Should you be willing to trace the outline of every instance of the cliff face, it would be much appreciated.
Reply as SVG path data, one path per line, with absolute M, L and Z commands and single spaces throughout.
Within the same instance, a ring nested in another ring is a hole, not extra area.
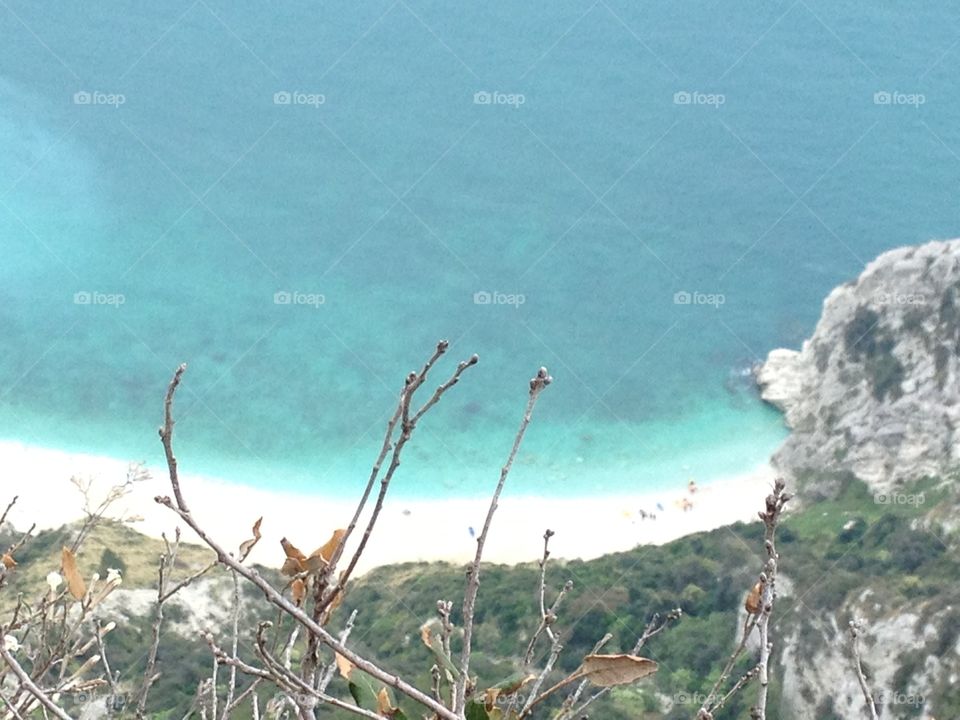
M 889 251 L 870 263 L 857 280 L 834 289 L 824 302 L 823 313 L 811 338 L 797 351 L 781 349 L 772 351 L 756 374 L 764 399 L 782 409 L 792 434 L 774 456 L 774 464 L 784 473 L 795 478 L 808 470 L 851 472 L 868 484 L 876 493 L 888 493 L 905 480 L 944 473 L 958 464 L 956 443 L 960 436 L 960 385 L 956 382 L 960 371 L 960 239 Z

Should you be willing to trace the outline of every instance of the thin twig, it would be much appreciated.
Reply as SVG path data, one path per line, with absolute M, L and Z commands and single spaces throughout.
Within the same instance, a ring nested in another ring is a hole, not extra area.
M 346 544 L 358 524 L 360 516 L 368 500 L 385 459 L 391 448 L 394 429 L 402 413 L 403 399 L 407 391 L 407 385 L 405 385 L 396 409 L 387 426 L 379 454 L 372 468 L 365 487 L 350 523 L 346 529 L 342 541 L 334 551 L 328 566 L 328 571 L 331 575 L 341 557 Z M 436 361 L 445 353 L 449 346 L 448 342 L 444 340 L 439 342 L 432 356 L 429 358 L 419 376 L 423 378 Z
M 318 624 L 307 614 L 279 592 L 254 569 L 248 568 L 235 559 L 203 530 L 190 514 L 179 510 L 168 497 L 156 497 L 155 501 L 167 507 L 174 512 L 216 553 L 222 564 L 235 571 L 262 591 L 269 602 L 280 609 L 299 623 L 308 631 L 319 636 L 321 641 L 334 651 L 342 655 L 360 669 L 415 701 L 425 706 L 447 720 L 461 720 L 458 716 L 413 686 L 361 656 L 341 643 L 324 628 Z
M 6 647 L 5 639 L 0 635 L 0 655 L 17 678 L 24 689 L 36 698 L 46 710 L 62 720 L 73 720 L 70 716 L 59 707 L 42 689 L 37 686 L 26 672 L 19 664 Z
M 155 604 L 154 618 L 151 630 L 151 643 L 140 689 L 138 695 L 136 710 L 136 717 L 141 720 L 145 717 L 146 703 L 151 687 L 160 676 L 156 671 L 156 666 L 163 620 L 164 593 L 166 585 L 166 565 L 168 560 L 172 555 L 168 542 L 166 554 L 160 557 L 158 571 L 158 585 L 157 600 Z
M 712 705 L 711 709 L 705 717 L 712 719 L 715 713 L 724 707 L 727 701 L 746 685 L 747 683 L 758 675 L 761 667 L 757 665 L 743 674 L 725 695 L 721 697 Z M 698 720 L 702 716 L 698 714 Z
M 22 716 L 18 711 L 16 707 L 7 698 L 1 691 L 0 694 L 0 699 L 5 705 L 12 716 L 16 720 L 24 720 Z
M 165 396 L 164 409 L 164 425 L 159 431 L 166 457 L 171 485 L 179 508 L 185 512 L 190 512 L 184 500 L 180 486 L 177 459 L 173 453 L 172 438 L 174 423 L 172 412 L 174 397 L 183 375 L 188 366 L 183 362 L 177 369 L 169 385 Z
M 720 675 L 706 697 L 698 713 L 698 720 L 708 720 L 720 708 L 718 691 L 727 680 L 734 665 L 745 648 L 750 635 L 757 624 L 758 615 L 748 613 L 740 642 L 729 657 Z
M 319 691 L 324 692 L 331 681 L 337 668 L 335 657 L 329 663 L 325 669 L 320 681 L 317 687 Z M 338 637 L 339 643 L 345 644 L 353 628 L 357 616 L 358 610 L 354 609 L 351 613 L 345 626 Z
M 164 602 L 184 588 L 190 585 L 195 581 L 217 567 L 219 563 L 213 560 L 211 563 L 187 577 L 183 579 L 165 591 L 160 600 Z
M 400 399 L 399 410 L 401 421 L 401 434 L 394 446 L 389 467 L 382 480 L 377 499 L 363 535 L 348 565 L 329 593 L 317 607 L 314 612 L 315 618 L 332 603 L 338 593 L 342 591 L 353 572 L 364 550 L 379 517 L 391 481 L 400 463 L 402 450 L 411 437 L 417 422 L 427 410 L 437 402 L 446 390 L 452 387 L 465 369 L 478 363 L 478 356 L 474 355 L 467 361 L 460 362 L 452 378 L 438 388 L 434 395 L 412 419 L 409 416 L 410 406 L 414 393 L 425 381 L 429 370 L 437 358 L 446 351 L 446 340 L 438 344 L 435 354 L 419 373 L 410 373 Z M 345 544 L 345 538 L 338 544 L 341 549 Z
M 117 677 L 119 677 L 119 671 L 115 677 L 111 668 L 107 655 L 106 644 L 103 639 L 107 632 L 112 630 L 113 623 L 108 624 L 106 632 L 101 625 L 98 619 L 96 625 L 95 638 L 98 650 L 113 698 L 117 698 L 120 694 L 117 684 Z
M 667 628 L 673 622 L 678 622 L 682 616 L 681 608 L 675 608 L 667 613 L 662 619 L 659 613 L 654 614 L 635 643 L 631 651 L 631 655 L 637 655 L 649 639 L 655 636 Z M 610 691 L 610 688 L 600 688 L 579 706 L 573 709 L 589 682 L 588 680 L 583 680 L 572 695 L 564 701 L 561 711 L 556 720 L 569 716 L 582 717 L 585 709 L 595 701 Z M 596 655 L 602 645 L 612 636 L 608 634 L 591 652 Z
M 463 617 L 464 633 L 460 667 L 461 675 L 456 685 L 454 696 L 454 711 L 458 716 L 462 714 L 466 705 L 466 691 L 469 678 L 469 668 L 471 656 L 475 606 L 480 580 L 480 565 L 484 547 L 498 503 L 499 498 L 532 417 L 533 411 L 540 393 L 553 381 L 545 367 L 541 367 L 536 376 L 531 380 L 527 406 L 508 458 L 501 470 L 499 481 L 490 503 L 482 531 L 477 540 L 477 547 L 474 560 L 468 570 L 468 578 L 463 607 Z
M 863 628 L 862 620 L 851 620 L 849 623 L 849 629 L 851 637 L 851 646 L 854 663 L 854 667 L 867 709 L 870 715 L 871 720 L 878 720 L 878 716 L 873 693 L 868 684 L 862 665 L 859 643 L 859 638 Z
M 15 505 L 20 497 L 15 495 L 8 504 L 6 508 L 0 517 L 0 529 L 5 522 L 10 511 Z
M 545 631 L 551 641 L 556 641 L 556 637 L 551 627 L 555 623 L 559 606 L 565 596 L 573 587 L 572 581 L 566 582 L 549 609 L 547 609 L 545 602 L 546 566 L 550 553 L 548 548 L 549 540 L 555 533 L 547 528 L 544 535 L 544 546 L 543 555 L 540 561 L 539 602 L 540 622 L 528 645 L 524 660 L 524 666 L 527 667 L 532 663 L 536 642 Z
M 766 497 L 766 511 L 758 513 L 765 526 L 765 548 L 768 558 L 760 578 L 761 586 L 759 616 L 757 622 L 760 640 L 759 679 L 760 683 L 757 705 L 751 709 L 751 720 L 766 720 L 766 708 L 769 679 L 769 662 L 772 650 L 769 625 L 774 603 L 777 596 L 775 587 L 779 556 L 775 547 L 775 533 L 783 508 L 791 496 L 785 492 L 785 481 L 781 478 L 776 478 L 774 492 Z
M 239 637 L 240 601 L 239 578 L 235 572 L 232 573 L 233 585 L 232 626 L 231 630 L 232 636 L 232 656 L 237 657 L 238 653 Z M 227 690 L 223 705 L 221 720 L 228 720 L 228 714 L 232 706 L 235 693 L 237 677 L 237 670 L 235 666 L 231 666 L 230 671 Z
M 533 704 L 540 689 L 552 670 L 563 648 L 559 638 L 551 628 L 557 619 L 557 612 L 563 599 L 573 588 L 573 582 L 568 580 L 564 585 L 548 610 L 546 603 L 546 566 L 550 556 L 549 541 L 554 534 L 553 530 L 547 529 L 544 534 L 543 555 L 539 562 L 540 571 L 538 592 L 540 622 L 529 643 L 524 658 L 524 670 L 529 668 L 533 660 L 537 640 L 545 632 L 551 643 L 547 661 L 527 694 L 527 699 L 521 709 L 521 713 Z M 507 707 L 507 716 L 513 711 L 519 699 L 519 695 L 513 694 Z
M 167 507 L 178 515 L 215 553 L 220 563 L 233 570 L 264 592 L 266 599 L 289 615 L 333 650 L 341 654 L 358 668 L 431 710 L 446 720 L 462 720 L 459 716 L 418 689 L 359 655 L 341 643 L 316 621 L 279 592 L 255 570 L 243 565 L 207 534 L 193 517 L 184 502 L 176 472 L 176 466 L 173 452 L 172 433 L 173 423 L 170 411 L 174 392 L 186 365 L 181 365 L 177 371 L 167 396 L 167 432 L 161 432 L 161 437 L 168 463 L 168 467 L 176 503 L 168 497 L 156 497 L 155 501 Z
M 377 720 L 390 720 L 390 718 L 358 706 L 349 704 L 319 691 L 309 685 L 291 671 L 285 668 L 274 658 L 270 654 L 266 646 L 266 642 L 263 632 L 266 626 L 262 623 L 257 635 L 257 642 L 255 646 L 259 655 L 273 672 L 277 678 L 282 678 L 285 684 L 298 696 L 306 695 L 349 712 Z M 302 711 L 305 705 L 302 700 L 297 700 L 297 707 Z M 307 709 L 312 713 L 312 707 L 308 705 Z

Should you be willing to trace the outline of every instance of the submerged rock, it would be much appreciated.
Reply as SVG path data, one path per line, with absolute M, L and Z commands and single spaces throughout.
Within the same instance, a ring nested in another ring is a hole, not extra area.
M 960 426 L 960 275 L 960 239 L 892 250 L 872 261 L 857 280 L 834 289 L 824 302 L 823 311 L 812 337 L 805 341 L 800 351 L 777 348 L 755 372 L 764 399 L 782 410 L 791 434 L 772 459 L 780 471 L 797 479 L 808 470 L 853 473 L 877 492 L 886 491 L 903 481 L 946 472 L 958 465 L 956 448 Z

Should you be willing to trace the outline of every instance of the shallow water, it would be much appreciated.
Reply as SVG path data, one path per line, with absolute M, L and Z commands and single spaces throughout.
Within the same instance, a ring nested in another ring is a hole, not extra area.
M 306 2 L 273 6 L 214 1 L 95 7 L 12 1 L 0 9 L 0 331 L 0 437 L 133 459 L 161 460 L 156 434 L 164 386 L 179 361 L 191 364 L 178 404 L 178 449 L 185 468 L 260 485 L 350 495 L 363 482 L 405 373 L 421 364 L 440 337 L 452 340 L 452 358 L 482 357 L 427 419 L 405 461 L 397 491 L 415 497 L 480 494 L 494 484 L 525 403 L 527 381 L 542 363 L 557 379 L 541 401 L 513 480 L 516 491 L 582 495 L 657 488 L 754 468 L 785 436 L 780 416 L 758 400 L 743 372 L 775 346 L 797 346 L 813 329 L 823 297 L 885 248 L 958 234 L 957 181 L 960 177 L 956 20 L 948 9 L 896 4 L 866 13 L 856 2 L 697 4 L 652 7 L 623 2 L 561 2 L 523 9 L 505 1 L 458 7 L 436 2 L 360 3 L 325 9 Z

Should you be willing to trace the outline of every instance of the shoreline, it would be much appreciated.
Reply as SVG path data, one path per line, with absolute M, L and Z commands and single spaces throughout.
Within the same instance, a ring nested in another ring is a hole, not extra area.
M 693 494 L 683 485 L 673 489 L 577 498 L 556 498 L 510 494 L 509 478 L 485 546 L 484 561 L 509 564 L 537 561 L 542 556 L 544 531 L 548 528 L 556 532 L 550 543 L 551 556 L 560 559 L 589 559 L 647 544 L 662 544 L 689 534 L 755 518 L 776 474 L 768 464 L 761 464 L 742 474 L 704 479 Z M 184 496 L 194 516 L 215 541 L 231 550 L 250 537 L 252 524 L 262 515 L 262 539 L 250 556 L 251 562 L 278 568 L 283 561 L 280 538 L 286 537 L 307 554 L 327 541 L 334 529 L 348 525 L 357 500 L 328 499 L 320 495 L 254 488 L 187 473 L 180 478 Z M 91 480 L 90 501 L 95 508 L 113 486 L 124 483 L 129 462 L 112 458 L 67 452 L 5 440 L 0 442 L 0 467 L 5 468 L 7 492 L 0 499 L 4 508 L 14 494 L 20 498 L 7 520 L 22 531 L 36 521 L 37 530 L 53 529 L 82 518 L 83 495 L 70 481 L 71 476 Z M 389 496 L 357 570 L 363 572 L 382 565 L 420 561 L 445 561 L 463 564 L 472 560 L 490 499 L 461 499 L 414 500 Z M 153 498 L 172 494 L 165 467 L 149 466 L 150 479 L 137 483 L 131 492 L 112 505 L 108 518 L 123 514 L 143 517 L 130 526 L 151 538 L 174 532 L 178 518 Z M 369 516 L 369 506 L 348 548 L 350 552 Z M 185 542 L 203 543 L 191 530 L 182 528 Z M 680 508 L 684 498 L 692 502 L 690 510 Z M 657 516 L 642 518 L 641 510 Z

